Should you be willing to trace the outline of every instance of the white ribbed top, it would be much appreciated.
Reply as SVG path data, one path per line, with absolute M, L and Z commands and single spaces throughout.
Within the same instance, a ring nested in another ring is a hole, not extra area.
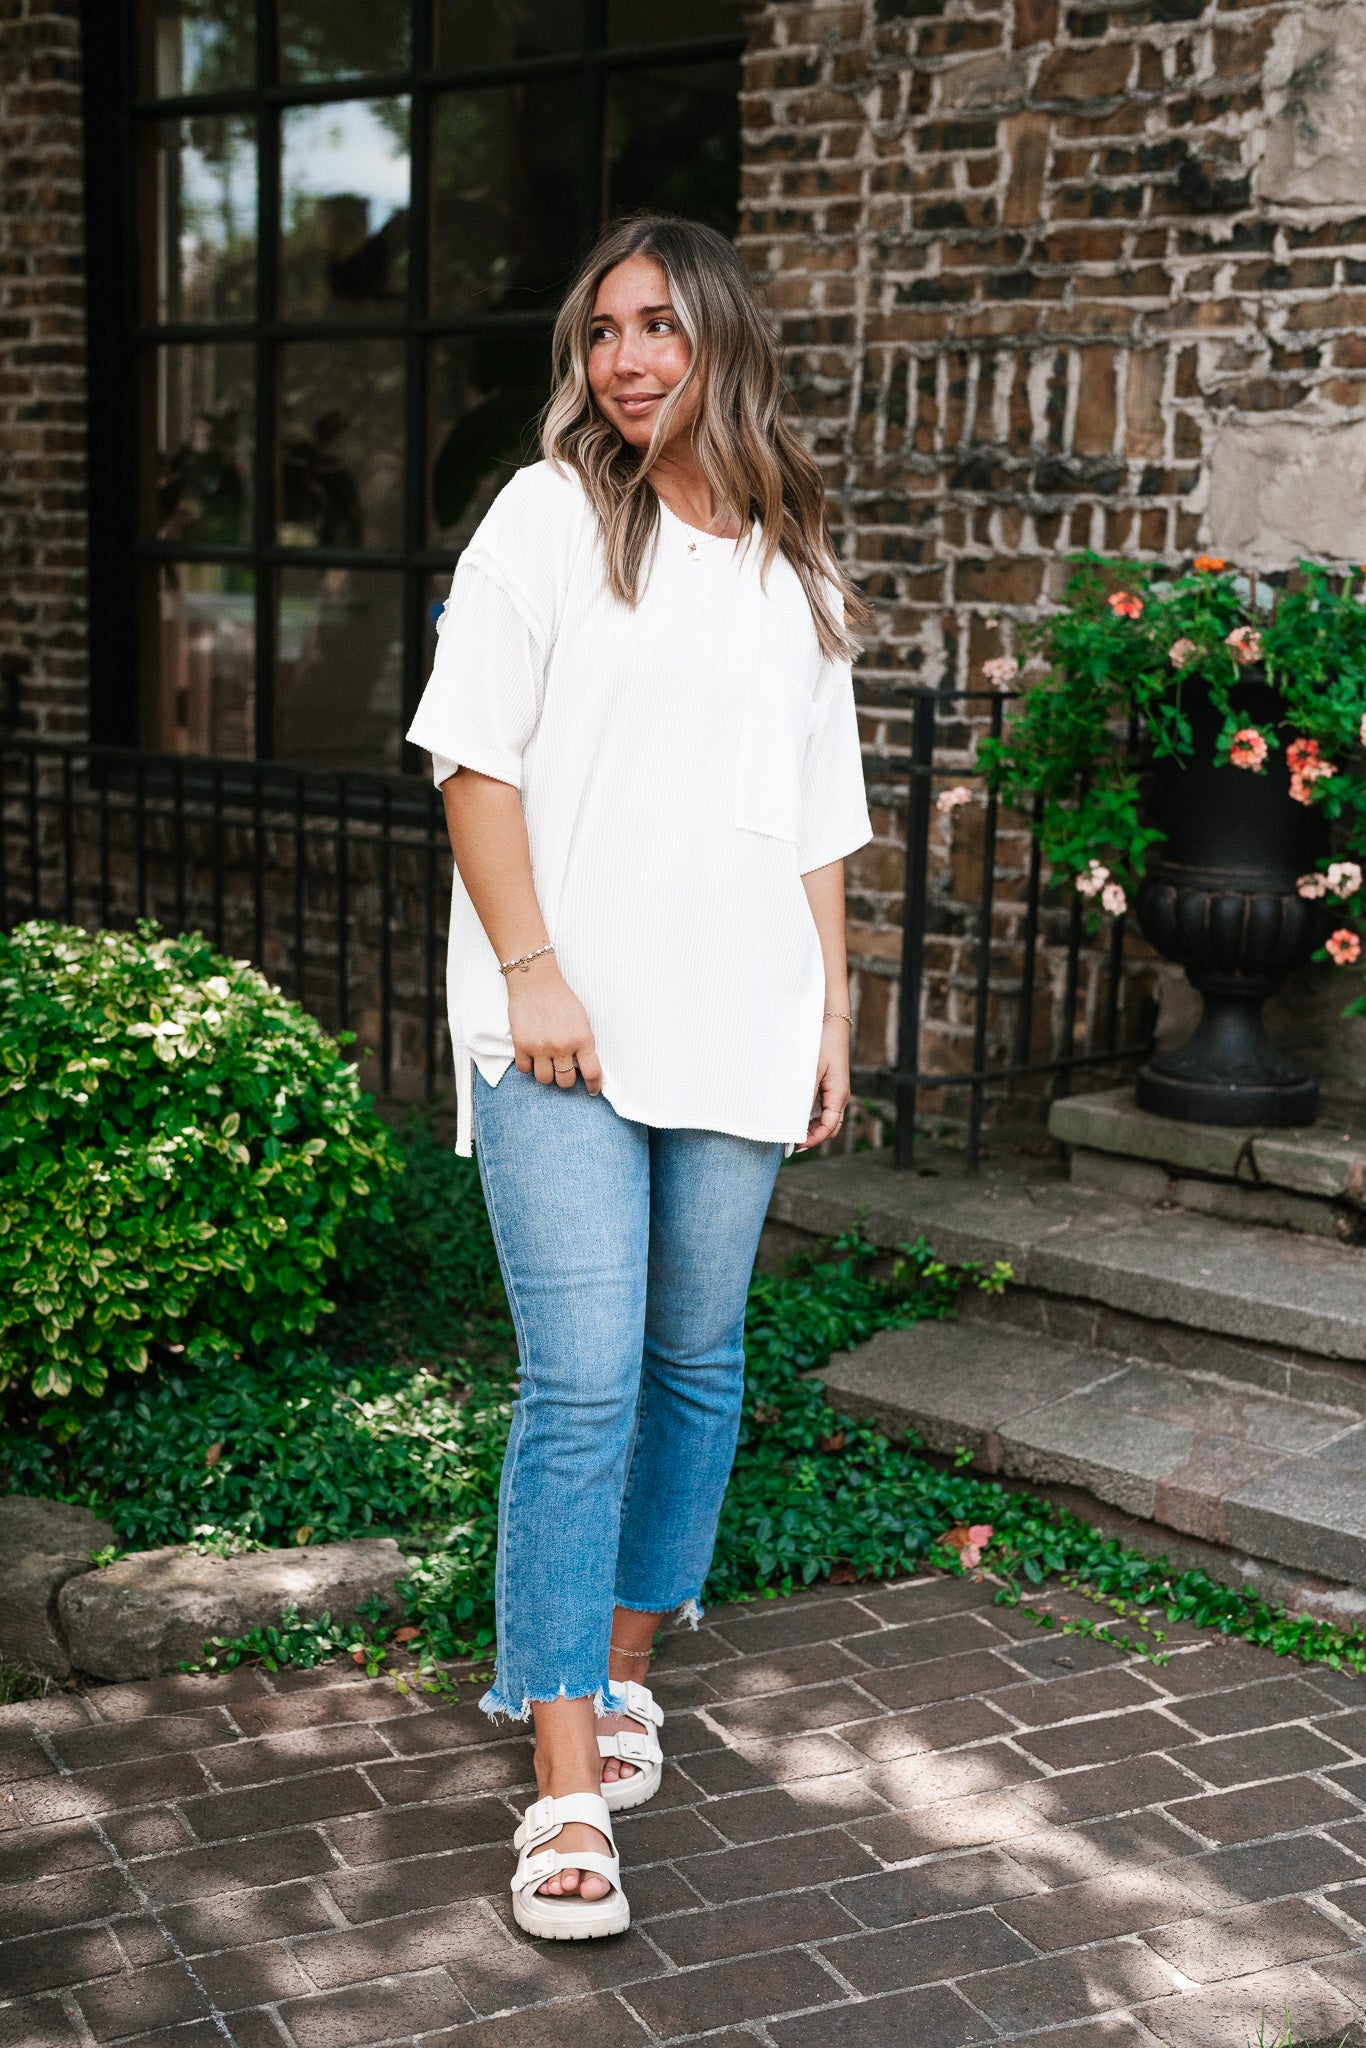
M 438 631 L 436 663 L 407 738 L 430 752 L 438 785 L 461 764 L 520 789 L 537 895 L 562 973 L 586 1007 L 603 1067 L 603 1092 L 621 1116 L 653 1126 L 718 1130 L 765 1141 L 801 1142 L 811 1108 L 824 1003 L 824 967 L 801 875 L 849 853 L 871 837 L 849 666 L 823 657 L 799 578 L 781 555 L 761 586 L 756 549 L 698 533 L 662 507 L 658 543 L 637 608 L 624 607 L 605 589 L 595 515 L 577 479 L 541 462 L 514 475 L 463 552 Z M 512 1060 L 505 981 L 457 872 L 453 883 L 447 983 L 459 1107 L 458 1152 L 470 1152 L 470 1061 L 495 1086 Z

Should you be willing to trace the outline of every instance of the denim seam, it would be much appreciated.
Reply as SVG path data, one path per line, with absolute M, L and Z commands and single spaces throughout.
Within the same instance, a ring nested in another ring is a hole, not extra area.
M 491 1173 L 484 1182 L 486 1208 L 518 1339 L 519 1377 L 523 1389 L 534 1385 L 529 1368 L 525 1320 L 505 1253 L 492 1183 L 494 1177 Z M 498 1685 L 501 1651 L 495 1642 L 495 1684 L 477 1703 L 492 1720 L 505 1716 L 522 1723 L 530 1719 L 533 1700 L 548 1702 L 569 1696 L 562 1681 L 558 1690 L 544 1695 L 523 1694 L 520 1709 L 514 1708 Z M 507 1451 L 506 1495 L 509 1521 L 512 1515 L 512 1499 L 524 1429 L 519 1427 L 521 1398 L 519 1391 Z M 506 1609 L 505 1562 L 500 1547 L 495 1576 L 496 1611 Z M 602 1704 L 606 1672 L 597 1687 L 590 1689 L 596 1715 L 608 1711 Z M 576 1692 L 572 1697 L 587 1696 Z
M 525 1323 L 505 1251 L 490 1174 L 484 1181 L 485 1198 L 496 1252 L 501 1266 L 517 1339 L 520 1383 L 518 1398 L 515 1403 L 507 1450 L 507 1497 L 510 1505 L 517 1474 L 517 1463 L 524 1429 L 519 1427 L 522 1390 L 530 1381 L 525 1334 Z M 496 1560 L 495 1581 L 495 1619 L 506 1603 L 505 1558 L 500 1554 Z M 498 1646 L 495 1640 L 495 1669 L 497 1664 Z

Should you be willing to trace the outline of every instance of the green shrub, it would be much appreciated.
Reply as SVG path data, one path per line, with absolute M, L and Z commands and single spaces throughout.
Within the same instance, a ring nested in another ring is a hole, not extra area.
M 97 933 L 34 922 L 0 938 L 0 1387 L 28 1385 L 39 1396 L 100 1392 L 115 1367 L 145 1368 L 152 1344 L 208 1357 L 310 1331 L 328 1307 L 328 1280 L 364 1260 L 367 1226 L 387 1219 L 386 1184 L 399 1166 L 382 1125 L 333 1039 L 250 966 L 218 956 L 198 934 L 167 939 L 146 923 L 135 934 Z

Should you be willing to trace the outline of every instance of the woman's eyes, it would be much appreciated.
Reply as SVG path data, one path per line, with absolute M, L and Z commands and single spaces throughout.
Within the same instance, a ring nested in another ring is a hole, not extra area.
M 615 329 L 606 324 L 598 326 L 590 326 L 589 335 L 590 347 L 615 338 Z M 657 334 L 672 335 L 677 331 L 674 321 L 661 317 L 650 321 L 645 330 L 647 334 Z

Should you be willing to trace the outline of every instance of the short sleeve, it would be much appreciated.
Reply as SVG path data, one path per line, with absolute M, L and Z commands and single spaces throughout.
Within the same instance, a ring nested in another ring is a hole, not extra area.
M 522 756 L 539 720 L 546 672 L 577 557 L 596 526 L 577 478 L 543 461 L 516 472 L 494 501 L 461 557 L 439 625 L 434 669 L 406 738 L 431 754 L 437 785 L 462 765 L 521 788 Z
M 463 558 L 455 573 L 451 593 L 439 622 L 434 667 L 406 738 L 432 755 L 434 779 L 438 784 L 461 766 L 521 788 L 523 754 L 539 719 L 545 664 L 530 627 L 508 594 L 477 565 Z
M 800 872 L 807 873 L 849 855 L 873 836 L 867 805 L 859 732 L 849 663 L 826 662 L 816 694 L 816 721 L 807 739 L 802 781 L 800 830 L 798 850 Z

